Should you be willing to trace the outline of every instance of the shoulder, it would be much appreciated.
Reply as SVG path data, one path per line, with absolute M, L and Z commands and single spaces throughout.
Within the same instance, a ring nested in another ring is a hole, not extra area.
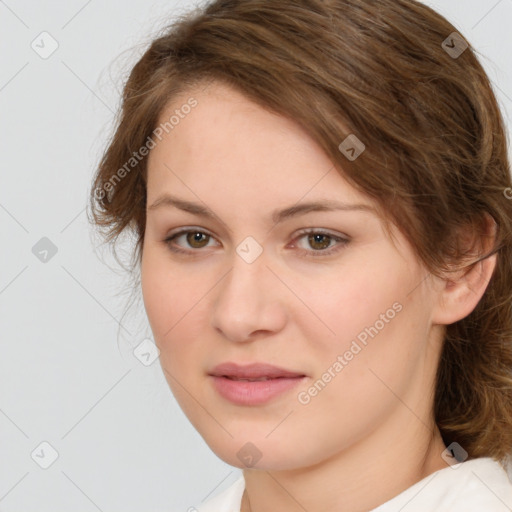
M 465 503 L 465 510 L 487 510 L 499 512 L 512 510 L 512 483 L 506 468 L 492 458 L 485 457 L 468 461 L 460 465 L 458 469 L 446 468 L 456 475 L 457 470 L 463 468 L 466 463 L 466 470 L 460 479 L 459 488 L 452 498 L 453 506 L 462 509 Z
M 242 474 L 239 478 L 223 491 L 201 504 L 192 509 L 192 512 L 240 512 L 242 495 L 245 488 L 245 481 Z
M 485 457 L 471 460 L 439 470 L 426 477 L 395 497 L 370 512 L 429 512 L 487 512 L 510 512 L 512 508 L 512 458 L 507 468 L 491 458 Z M 191 510 L 191 512 L 240 512 L 242 495 L 245 487 L 243 473 L 239 478 L 223 491 Z
M 490 457 L 474 459 L 438 470 L 415 484 L 394 498 L 373 510 L 372 512 L 395 512 L 398 508 L 403 512 L 480 512 L 484 510 L 490 512 L 510 512 L 512 508 L 512 485 L 510 467 L 505 467 Z

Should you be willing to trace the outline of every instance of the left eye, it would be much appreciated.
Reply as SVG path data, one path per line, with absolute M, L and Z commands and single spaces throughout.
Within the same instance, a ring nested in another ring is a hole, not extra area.
M 313 248 L 313 251 L 305 249 L 300 250 L 312 256 L 320 256 L 330 254 L 340 249 L 348 243 L 348 239 L 318 230 L 311 230 L 300 233 L 296 240 L 306 239 L 309 246 Z M 213 238 L 211 234 L 198 230 L 182 230 L 166 238 L 164 242 L 172 252 L 183 253 L 189 254 L 200 251 L 194 250 L 187 250 L 175 245 L 175 241 L 181 237 L 185 237 L 187 244 L 193 249 L 201 249 L 207 246 L 209 241 Z M 338 243 L 334 245 L 330 245 L 333 241 Z
M 298 237 L 298 239 L 306 239 L 309 246 L 317 251 L 326 252 L 324 249 L 329 249 L 332 247 L 330 242 L 335 241 L 340 242 L 344 240 L 339 237 L 325 233 L 321 232 L 307 232 Z
M 349 239 L 319 230 L 310 229 L 300 233 L 296 240 L 306 239 L 309 246 L 314 248 L 314 251 L 306 250 L 300 250 L 308 256 L 313 256 L 313 257 L 330 255 L 340 250 L 349 243 Z M 337 243 L 334 245 L 330 245 L 333 241 Z

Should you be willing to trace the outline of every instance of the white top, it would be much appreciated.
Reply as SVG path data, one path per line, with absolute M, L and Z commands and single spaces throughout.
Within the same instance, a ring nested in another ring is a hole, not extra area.
M 512 482 L 506 468 L 490 457 L 484 457 L 466 461 L 434 472 L 393 498 L 369 512 L 512 512 Z M 242 495 L 245 487 L 243 473 L 231 486 L 196 508 L 198 512 L 240 512 Z

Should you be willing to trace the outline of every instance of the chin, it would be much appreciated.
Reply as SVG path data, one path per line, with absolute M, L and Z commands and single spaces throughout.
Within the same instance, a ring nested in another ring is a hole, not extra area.
M 250 469 L 274 471 L 291 470 L 306 466 L 316 462 L 305 460 L 304 455 L 301 451 L 293 448 L 293 446 L 283 446 L 283 439 L 276 435 L 274 439 L 264 439 L 258 440 L 251 436 L 246 431 L 246 433 L 223 442 L 217 438 L 212 440 L 204 438 L 211 450 L 222 460 L 229 465 L 242 469 Z

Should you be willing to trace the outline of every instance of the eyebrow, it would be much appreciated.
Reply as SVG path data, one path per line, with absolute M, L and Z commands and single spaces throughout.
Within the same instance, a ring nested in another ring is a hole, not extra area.
M 270 220 L 275 224 L 280 223 L 287 219 L 311 212 L 332 211 L 359 211 L 363 212 L 376 213 L 376 209 L 372 206 L 367 204 L 350 204 L 338 201 L 330 200 L 322 200 L 297 204 L 280 210 L 275 210 L 271 213 Z M 148 207 L 148 211 L 153 211 L 162 207 L 174 207 L 198 216 L 210 219 L 218 219 L 218 216 L 209 208 L 200 204 L 180 199 L 168 194 L 164 194 L 159 197 Z

